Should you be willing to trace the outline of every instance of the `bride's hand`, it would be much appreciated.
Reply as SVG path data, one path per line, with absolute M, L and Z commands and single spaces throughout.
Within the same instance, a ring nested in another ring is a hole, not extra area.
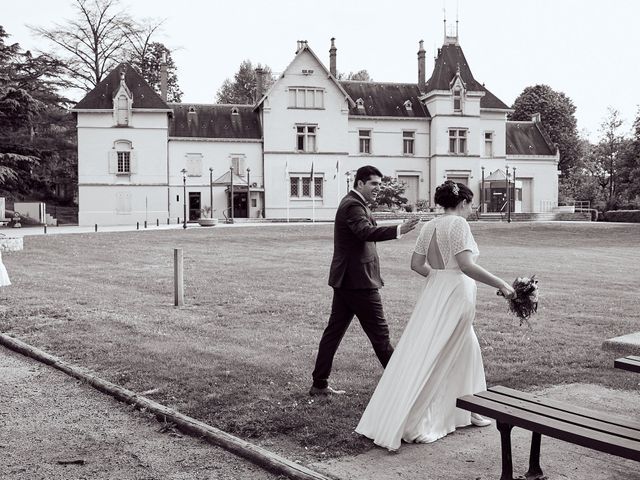
M 503 296 L 507 299 L 510 299 L 515 298 L 516 294 L 514 288 L 509 285 L 505 283 L 499 290 L 502 296 Z

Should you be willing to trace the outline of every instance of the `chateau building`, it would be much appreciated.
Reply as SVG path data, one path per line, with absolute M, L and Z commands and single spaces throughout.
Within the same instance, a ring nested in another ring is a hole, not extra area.
M 539 116 L 525 122 L 506 121 L 510 108 L 474 78 L 456 36 L 447 36 L 437 53 L 432 74 L 427 80 L 422 40 L 418 50 L 418 83 L 342 81 L 337 79 L 337 49 L 332 38 L 328 70 L 305 41 L 299 41 L 291 63 L 267 91 L 263 91 L 262 72 L 258 71 L 258 100 L 254 105 L 170 104 L 152 90 L 135 69 L 123 63 L 114 70 L 75 106 L 78 130 L 79 224 L 119 224 L 183 218 L 194 220 L 213 207 L 213 217 L 234 217 L 332 220 L 341 197 L 345 195 L 357 168 L 368 163 L 404 183 L 409 204 L 425 201 L 432 207 L 435 188 L 448 178 L 466 184 L 475 192 L 475 202 L 488 212 L 505 209 L 507 184 L 511 190 L 512 212 L 539 212 L 557 203 L 559 153 L 541 127 Z

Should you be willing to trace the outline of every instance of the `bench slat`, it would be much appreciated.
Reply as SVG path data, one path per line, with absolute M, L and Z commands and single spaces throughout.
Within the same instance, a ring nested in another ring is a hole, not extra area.
M 640 431 L 640 422 L 634 420 L 629 418 L 624 418 L 606 413 L 602 412 L 595 412 L 586 408 L 576 407 L 563 402 L 547 399 L 539 395 L 523 392 L 502 386 L 496 386 L 488 389 L 488 391 L 495 392 L 515 398 L 528 401 L 556 409 L 565 412 L 582 416 L 589 418 L 593 418 L 594 413 L 597 413 L 600 421 L 615 425 Z
M 640 372 L 640 357 L 628 356 L 630 357 L 616 359 L 614 362 L 614 367 L 617 368 L 637 373 Z
M 546 417 L 551 418 L 589 429 L 633 440 L 640 442 L 640 431 L 634 429 L 612 424 L 598 420 L 599 412 L 592 412 L 593 417 L 588 417 L 570 412 L 562 411 L 546 405 L 535 402 L 528 401 L 489 391 L 476 394 L 476 396 L 509 406 L 513 406 L 524 411 L 528 411 Z
M 457 399 L 457 407 L 496 419 L 497 421 L 539 433 L 546 436 L 552 437 L 582 446 L 636 461 L 640 461 L 640 442 L 570 424 L 510 406 L 472 395 L 468 395 Z

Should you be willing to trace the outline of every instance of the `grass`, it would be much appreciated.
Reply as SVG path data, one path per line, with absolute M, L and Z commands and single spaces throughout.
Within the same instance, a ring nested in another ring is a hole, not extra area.
M 339 400 L 311 398 L 307 395 L 317 345 L 329 313 L 331 290 L 326 284 L 332 251 L 332 226 L 291 226 L 132 232 L 25 237 L 25 251 L 3 255 L 14 285 L 0 291 L 0 329 L 137 392 L 159 388 L 152 398 L 217 427 L 301 460 L 362 452 L 372 445 L 352 433 L 382 371 L 357 321 L 348 332 L 336 357 L 332 382 L 350 393 Z M 600 348 L 603 339 L 639 330 L 640 225 L 535 223 L 506 225 L 475 223 L 471 226 L 481 251 L 480 263 L 506 279 L 535 272 L 540 280 L 542 305 L 530 331 L 508 315 L 505 302 L 489 287 L 479 285 L 476 329 L 483 352 L 488 383 L 527 389 L 572 382 L 589 382 L 622 389 L 637 389 L 637 376 L 612 369 L 613 356 Z M 423 282 L 407 267 L 416 236 L 413 232 L 400 240 L 378 244 L 386 287 L 381 291 L 394 342 L 397 342 Z M 172 307 L 173 247 L 184 248 L 186 307 Z

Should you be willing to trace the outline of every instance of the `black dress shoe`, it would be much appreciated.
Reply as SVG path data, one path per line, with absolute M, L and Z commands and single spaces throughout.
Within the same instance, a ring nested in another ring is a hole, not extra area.
M 309 391 L 309 395 L 313 396 L 318 395 L 342 395 L 346 393 L 344 390 L 336 390 L 329 386 L 322 388 L 312 386 Z

